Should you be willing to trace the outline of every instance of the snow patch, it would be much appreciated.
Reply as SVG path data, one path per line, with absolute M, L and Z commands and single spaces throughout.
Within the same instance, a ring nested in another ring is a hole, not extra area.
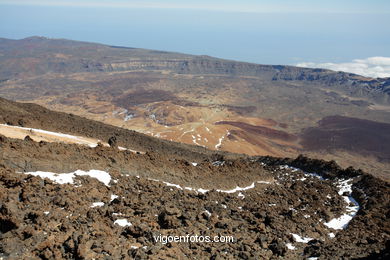
M 129 226 L 133 226 L 132 225 L 130 222 L 129 223 L 127 219 L 118 219 L 113 223 L 123 227 Z
M 219 142 L 215 145 L 215 149 L 219 150 L 222 144 L 222 142 L 225 137 L 225 135 L 223 135 L 220 139 L 219 137 Z
M 245 195 L 240 192 L 238 192 L 240 193 L 236 196 L 243 199 L 245 198 Z
M 110 202 L 111 202 L 115 199 L 119 197 L 118 195 L 112 194 L 110 197 Z
M 297 234 L 291 233 L 291 234 L 296 242 L 303 243 L 307 243 L 312 240 L 313 240 L 313 238 L 307 237 L 303 237 Z
M 45 172 L 41 171 L 31 172 L 25 172 L 25 174 L 29 175 L 38 176 L 42 178 L 47 178 L 59 184 L 74 184 L 74 178 L 77 176 L 88 176 L 94 178 L 108 186 L 111 180 L 111 176 L 106 172 L 98 170 L 82 171 L 84 170 L 77 170 L 77 171 L 69 173 L 61 173 Z
M 286 243 L 286 247 L 290 250 L 294 250 L 297 248 L 294 246 L 290 243 Z
M 357 213 L 360 207 L 356 200 L 349 195 L 352 193 L 352 184 L 350 183 L 353 179 L 349 179 L 347 180 L 340 180 L 337 182 L 337 186 L 339 189 L 338 194 L 341 195 L 348 205 L 346 208 L 346 213 L 339 217 L 340 218 L 335 218 L 324 224 L 325 225 L 329 228 L 331 228 L 337 230 L 344 229 L 346 228 L 348 224 Z M 348 195 L 343 195 L 346 194 Z
M 91 208 L 97 207 L 101 207 L 104 206 L 105 203 L 103 202 L 95 202 L 94 204 L 93 202 Z
M 206 213 L 206 214 L 209 218 L 212 214 L 207 210 L 206 210 L 202 212 Z
M 253 183 L 246 187 L 240 188 L 242 187 L 237 186 L 236 188 L 229 190 L 216 190 L 217 192 L 230 193 L 234 193 L 239 191 L 243 191 L 247 190 L 252 189 L 255 187 L 255 183 L 253 181 Z

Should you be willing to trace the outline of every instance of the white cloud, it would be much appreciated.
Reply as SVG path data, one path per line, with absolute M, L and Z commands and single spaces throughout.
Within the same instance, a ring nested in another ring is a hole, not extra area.
M 328 69 L 336 71 L 341 71 L 348 72 L 364 76 L 377 78 L 378 77 L 390 77 L 390 57 L 371 57 L 364 59 L 355 59 L 350 62 L 338 63 L 324 63 L 302 62 L 295 65 L 301 67 L 314 68 L 321 68 Z

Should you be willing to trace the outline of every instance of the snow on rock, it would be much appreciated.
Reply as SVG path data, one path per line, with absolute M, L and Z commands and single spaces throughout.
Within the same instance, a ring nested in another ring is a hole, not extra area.
M 200 188 L 196 190 L 201 193 L 205 193 L 209 191 L 210 190 Z
M 220 166 L 224 165 L 225 162 L 223 161 L 216 161 L 212 162 L 212 165 L 215 166 Z
M 265 181 L 257 181 L 257 183 L 262 184 L 271 184 L 271 182 Z
M 130 120 L 135 117 L 135 114 L 129 113 L 131 114 L 126 114 L 124 118 L 124 120 L 125 122 Z
M 239 192 L 238 197 L 242 197 L 242 198 L 246 197 L 240 192 L 243 191 L 244 191 L 255 188 L 255 183 L 270 184 L 272 183 L 265 181 L 256 181 L 258 182 L 254 182 L 248 186 L 244 187 L 242 187 L 236 186 L 236 188 L 229 190 L 225 190 L 217 189 L 214 191 L 225 193 L 234 193 Z M 190 187 L 183 187 L 177 184 L 170 183 L 165 181 L 161 181 L 157 179 L 149 178 L 147 178 L 148 180 L 157 182 L 161 182 L 165 184 L 166 186 L 170 187 L 174 187 L 178 189 L 183 190 L 195 191 L 201 193 L 205 193 L 211 191 L 208 189 L 198 188 L 198 189 Z
M 92 203 L 91 208 L 97 207 L 101 207 L 104 206 L 105 203 L 103 202 L 94 202 L 96 203 Z
M 291 234 L 296 242 L 303 243 L 307 243 L 312 240 L 313 240 L 313 238 L 307 237 L 303 237 L 297 234 L 291 233 Z
M 219 137 L 219 142 L 215 145 L 215 149 L 218 149 L 216 150 L 220 149 L 220 148 L 222 144 L 222 142 L 225 137 L 225 135 L 223 135 L 220 139 Z
M 48 211 L 44 211 L 44 214 L 47 215 L 51 212 Z
M 111 176 L 107 172 L 98 170 L 94 170 L 86 171 L 78 170 L 74 173 L 77 175 L 82 176 L 88 176 L 94 178 L 95 178 L 106 185 L 108 187 L 111 180 Z
M 93 170 L 87 171 L 77 170 L 77 171 L 69 173 L 61 173 L 45 172 L 41 171 L 31 172 L 25 172 L 25 174 L 29 175 L 38 176 L 42 178 L 47 178 L 59 184 L 74 184 L 74 178 L 77 176 L 88 176 L 96 179 L 108 186 L 111 180 L 111 176 L 106 172 L 98 170 Z
M 199 164 L 195 162 L 191 162 L 191 163 L 193 166 L 197 166 Z
M 328 222 L 324 223 L 328 228 L 332 228 L 333 229 L 338 230 L 346 228 L 348 224 L 357 213 L 360 207 L 356 200 L 349 195 L 352 193 L 352 188 L 351 179 L 347 179 L 349 180 L 339 180 L 336 185 L 339 189 L 338 194 L 342 196 L 347 203 L 348 205 L 346 208 L 346 213 L 339 217 L 333 219 Z
M 206 210 L 202 212 L 206 213 L 206 214 L 209 218 L 212 214 L 207 210 Z
M 237 196 L 240 198 L 244 199 L 245 197 L 245 195 L 240 192 L 239 193 Z
M 236 188 L 229 190 L 216 190 L 217 192 L 230 193 L 234 193 L 239 191 L 243 191 L 247 190 L 252 189 L 255 187 L 255 183 L 253 182 L 252 184 L 246 187 L 240 188 L 242 187 L 237 186 Z
M 37 171 L 35 172 L 25 172 L 25 174 L 30 175 L 37 176 L 43 178 L 47 178 L 59 184 L 73 184 L 73 178 L 75 177 L 75 173 L 74 172 L 70 173 L 66 173 L 58 174 L 50 172 Z
M 110 202 L 111 202 L 115 199 L 119 197 L 118 195 L 112 194 L 110 198 Z
M 282 169 L 288 169 L 292 171 L 293 172 L 302 171 L 306 177 L 313 177 L 317 178 L 321 180 L 323 180 L 323 177 L 316 173 L 312 173 L 306 172 L 298 168 L 287 165 L 280 165 L 279 168 Z M 304 177 L 300 179 L 299 180 L 303 181 L 307 179 L 307 178 Z
M 294 246 L 290 243 L 286 243 L 286 247 L 290 250 L 295 250 L 296 249 L 295 246 Z
M 335 234 L 334 233 L 330 233 L 328 234 L 330 238 L 334 238 L 335 236 Z
M 183 189 L 180 185 L 176 184 L 173 184 L 168 182 L 162 181 L 165 185 L 166 183 L 166 186 L 171 187 L 175 187 L 182 190 Z
M 132 225 L 130 222 L 129 223 L 127 219 L 118 219 L 113 223 L 123 227 L 129 226 L 133 226 Z

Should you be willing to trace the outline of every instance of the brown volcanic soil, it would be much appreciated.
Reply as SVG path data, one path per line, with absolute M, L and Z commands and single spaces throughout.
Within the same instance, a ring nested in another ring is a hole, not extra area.
M 62 144 L 10 139 L 0 136 L 1 155 L 0 160 L 0 257 L 7 259 L 59 259 L 63 258 L 80 259 L 102 258 L 109 259 L 129 258 L 198 259 L 210 258 L 215 259 L 277 259 L 281 257 L 288 259 L 315 257 L 322 259 L 374 257 L 378 259 L 386 259 L 388 255 L 390 232 L 389 214 L 390 190 L 389 184 L 354 169 L 341 170 L 336 164 L 300 157 L 294 160 L 265 157 L 225 160 L 221 166 L 213 165 L 211 161 L 205 161 L 197 166 L 162 154 L 150 153 L 144 155 L 118 151 L 114 148 L 99 146 L 95 148 Z M 362 207 L 345 230 L 332 230 L 322 224 L 343 213 L 346 204 L 334 184 L 337 179 L 353 179 L 353 196 Z M 76 184 L 56 184 L 49 180 L 20 173 L 27 171 L 46 170 L 60 173 L 69 172 L 76 169 L 98 169 L 108 171 L 113 178 L 108 187 L 91 177 L 76 177 Z M 166 235 L 229 235 L 235 238 L 235 243 L 169 243 L 165 245 L 154 242 L 153 236 Z M 195 188 L 231 189 L 237 185 L 244 187 L 255 181 L 269 181 L 270 183 L 256 183 L 255 188 L 240 192 L 246 197 L 238 196 L 238 192 L 229 194 L 213 191 L 204 194 L 175 188 L 146 178 L 153 178 Z M 317 172 L 327 179 L 322 180 L 282 166 L 287 164 L 312 172 Z M 314 239 L 308 243 L 298 243 L 294 239 L 291 233 Z M 133 225 L 128 227 L 120 227 L 113 222 L 124 217 Z M 91 208 L 93 202 L 104 202 L 104 206 Z M 294 246 L 295 250 L 287 249 L 288 242 Z M 336 233 L 335 238 L 328 237 L 330 232 Z M 114 200 L 110 199 L 111 195 L 120 196 Z
M 341 149 L 347 151 L 354 152 L 366 156 L 372 156 L 376 157 L 381 161 L 390 162 L 390 124 L 377 122 L 355 118 L 339 116 L 332 116 L 324 118 L 318 122 L 318 126 L 306 129 L 302 134 L 302 144 L 307 151 L 324 150 L 330 151 Z
M 208 158 L 213 155 L 222 154 L 228 155 L 229 153 L 210 151 L 200 147 L 160 140 L 134 131 L 116 127 L 95 121 L 86 119 L 75 115 L 51 111 L 38 105 L 25 103 L 19 103 L 10 101 L 0 98 L 0 123 L 43 129 L 50 131 L 65 133 L 95 138 L 105 141 L 112 136 L 116 136 L 118 141 L 118 145 L 139 151 L 153 151 L 168 155 L 173 155 L 177 158 L 190 158 L 198 160 L 203 160 Z M 237 156 L 231 154 L 229 156 Z
M 241 122 L 229 121 L 218 121 L 220 122 L 216 122 L 216 124 L 225 124 L 234 126 L 244 130 L 249 133 L 252 133 L 262 135 L 267 137 L 271 139 L 277 139 L 285 141 L 293 141 L 297 140 L 297 137 L 286 132 L 273 129 L 262 126 L 258 126 L 245 123 Z
M 97 138 L 105 141 L 114 136 L 118 139 L 117 144 L 135 150 L 146 151 L 146 154 L 138 154 L 109 147 L 98 146 L 94 148 L 74 144 L 35 142 L 28 138 L 20 140 L 0 136 L 0 259 L 87 259 L 98 258 L 113 259 L 184 258 L 201 259 L 207 258 L 218 259 L 297 259 L 311 257 L 322 259 L 358 259 L 362 258 L 387 259 L 389 255 L 390 223 L 388 219 L 390 206 L 390 185 L 372 176 L 350 168 L 343 170 L 334 163 L 300 157 L 294 160 L 269 157 L 251 157 L 211 151 L 198 147 L 164 141 L 131 131 L 118 128 L 64 113 L 53 112 L 36 105 L 16 103 L 0 99 L 0 122 Z M 345 213 L 346 202 L 338 193 L 336 184 L 339 179 L 353 179 L 352 196 L 360 205 L 360 209 L 345 230 L 333 230 L 323 224 L 328 221 Z M 67 173 L 78 169 L 87 170 L 97 169 L 108 172 L 112 178 L 109 187 L 90 177 L 75 177 L 75 184 L 56 184 L 49 180 L 24 174 L 23 172 L 44 171 Z M 160 235 L 229 235 L 235 238 L 235 243 L 156 243 L 152 237 Z M 217 193 L 216 189 L 229 190 L 237 187 L 247 187 L 253 183 L 255 188 L 233 193 Z M 166 185 L 162 181 L 196 189 L 211 189 L 205 194 Z M 324 176 L 324 181 L 286 166 L 296 167 L 308 172 L 314 172 Z M 308 244 L 296 242 L 292 234 L 313 238 Z M 114 224 L 115 220 L 126 218 L 133 226 L 124 227 Z M 90 207 L 94 202 L 105 202 L 102 207 Z M 111 195 L 118 195 L 117 199 L 111 200 Z M 288 249 L 287 244 L 294 246 L 294 250 Z M 334 239 L 329 236 L 330 232 L 335 234 Z
M 70 113 L 163 139 L 202 146 L 212 150 L 220 150 L 251 155 L 264 155 L 292 157 L 304 152 L 319 158 L 327 157 L 345 166 L 352 165 L 389 180 L 390 166 L 383 154 L 383 147 L 374 144 L 361 133 L 373 133 L 375 125 L 364 123 L 359 131 L 351 131 L 361 144 L 351 146 L 351 135 L 339 134 L 332 130 L 327 133 L 312 131 L 312 136 L 303 143 L 311 148 L 305 149 L 290 137 L 301 136 L 302 130 L 315 127 L 318 121 L 333 115 L 370 120 L 389 124 L 390 80 L 366 78 L 357 75 L 320 69 L 311 69 L 286 66 L 270 66 L 223 60 L 206 56 L 198 56 L 80 42 L 58 39 L 48 39 L 40 37 L 31 37 L 20 40 L 0 39 L 0 96 L 9 99 L 40 104 L 52 110 Z M 242 128 L 230 124 L 216 125 L 218 121 L 238 122 L 241 126 L 247 124 L 264 129 L 255 132 L 251 126 Z M 278 133 L 288 137 L 290 141 L 276 139 L 270 133 Z M 337 140 L 335 147 L 328 150 L 326 139 Z M 323 144 L 316 140 L 318 133 L 320 138 L 327 136 Z M 225 138 L 228 131 L 238 133 L 230 138 Z M 263 119 L 271 119 L 275 123 L 271 126 Z M 382 132 L 381 136 L 388 140 L 389 136 Z

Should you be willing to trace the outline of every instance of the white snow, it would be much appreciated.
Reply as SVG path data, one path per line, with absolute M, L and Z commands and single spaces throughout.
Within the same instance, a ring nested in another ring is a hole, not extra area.
M 126 114 L 126 117 L 125 115 L 124 120 L 125 122 L 132 119 L 132 117 L 133 119 L 135 115 L 133 114 Z
M 335 234 L 334 233 L 330 233 L 328 234 L 330 238 L 334 238 L 335 236 Z
M 181 138 L 188 133 L 196 131 L 194 129 L 190 129 L 192 130 L 184 131 L 179 138 L 180 139 Z M 179 129 L 182 130 L 184 129 Z
M 298 168 L 287 165 L 280 165 L 279 168 L 282 169 L 289 169 L 293 172 L 302 171 L 306 177 L 313 177 L 323 180 L 323 177 L 316 173 L 312 173 L 306 172 Z M 307 178 L 304 177 L 300 179 L 299 180 L 303 181 L 307 179 Z
M 113 223 L 123 227 L 129 226 L 133 226 L 132 225 L 130 222 L 129 223 L 127 219 L 118 219 Z
M 82 176 L 87 176 L 98 179 L 99 181 L 103 183 L 108 187 L 111 180 L 111 176 L 107 172 L 98 170 L 94 170 L 86 171 L 78 170 L 74 173 L 77 175 Z
M 48 211 L 44 211 L 44 214 L 47 215 L 51 212 Z
M 77 170 L 77 171 L 69 173 L 61 173 L 45 172 L 41 171 L 31 172 L 25 172 L 25 174 L 36 176 L 38 176 L 42 178 L 47 178 L 59 184 L 74 184 L 74 180 L 73 180 L 76 176 L 87 176 L 98 179 L 101 182 L 108 186 L 111 179 L 111 176 L 106 172 L 98 170 L 82 171 L 84 170 Z
M 290 250 L 295 250 L 296 249 L 295 246 L 294 246 L 290 243 L 286 243 L 286 247 Z
M 205 193 L 209 191 L 210 190 L 200 188 L 196 190 L 201 193 Z
M 335 218 L 326 223 L 324 223 L 328 228 L 332 228 L 333 229 L 338 230 L 346 228 L 348 224 L 357 213 L 360 207 L 359 206 L 355 199 L 350 196 L 349 196 L 352 192 L 352 188 L 351 179 L 347 180 L 339 180 L 337 184 L 337 185 L 339 189 L 338 194 L 342 196 L 347 203 L 348 205 L 346 208 L 346 213 L 339 217 L 340 218 Z M 345 196 L 344 193 L 348 193 Z
M 91 209 L 92 208 L 96 207 L 100 207 L 104 206 L 105 203 L 103 202 L 96 202 L 92 203 Z
M 215 149 L 217 149 L 217 150 L 221 147 L 223 139 L 224 139 L 225 135 L 223 135 L 220 139 L 219 137 L 219 142 L 215 145 Z
M 111 202 L 115 199 L 119 197 L 118 195 L 112 194 L 110 197 L 110 202 Z
M 212 162 L 212 165 L 215 166 L 220 166 L 224 165 L 225 162 L 223 161 L 216 161 Z
M 252 184 L 246 187 L 240 188 L 242 187 L 237 186 L 236 188 L 229 190 L 216 190 L 217 192 L 230 193 L 235 193 L 235 192 L 247 190 L 252 189 L 255 187 L 255 183 L 253 182 Z
M 204 146 L 202 145 L 197 142 L 197 138 L 193 135 L 191 135 L 193 140 L 192 140 L 194 144 L 200 146 Z M 199 137 L 198 140 L 201 140 Z
M 173 184 L 168 182 L 162 181 L 163 183 L 170 187 L 175 187 L 182 190 L 183 189 L 180 185 L 176 184 Z
M 271 182 L 261 181 L 256 181 L 258 182 L 254 182 L 248 186 L 244 187 L 242 187 L 236 186 L 236 188 L 229 190 L 225 190 L 217 189 L 214 191 L 225 193 L 230 193 L 228 194 L 239 192 L 238 197 L 246 198 L 245 197 L 240 191 L 244 191 L 255 188 L 255 183 L 271 184 L 269 183 Z M 181 190 L 186 190 L 195 191 L 201 193 L 205 193 L 211 191 L 208 189 L 199 188 L 185 187 L 183 189 L 183 187 L 177 184 L 170 183 L 165 181 L 161 181 L 157 179 L 149 178 L 147 178 L 148 180 L 157 182 L 161 182 L 165 184 L 166 186 L 170 187 L 174 187 Z
M 291 234 L 296 242 L 303 243 L 307 243 L 312 240 L 313 240 L 313 238 L 307 237 L 303 237 L 297 234 L 291 233 Z
M 271 184 L 271 182 L 265 181 L 257 181 L 257 183 L 262 184 Z
M 35 172 L 26 172 L 25 174 L 36 176 L 38 176 L 42 178 L 47 178 L 59 184 L 66 184 L 68 183 L 73 184 L 73 179 L 75 176 L 75 172 L 69 173 L 58 174 L 50 172 L 37 171 Z
M 193 166 L 197 166 L 199 164 L 195 162 L 191 162 L 191 163 Z
M 207 210 L 204 210 L 206 211 L 202 211 L 207 214 L 209 218 L 212 214 Z

